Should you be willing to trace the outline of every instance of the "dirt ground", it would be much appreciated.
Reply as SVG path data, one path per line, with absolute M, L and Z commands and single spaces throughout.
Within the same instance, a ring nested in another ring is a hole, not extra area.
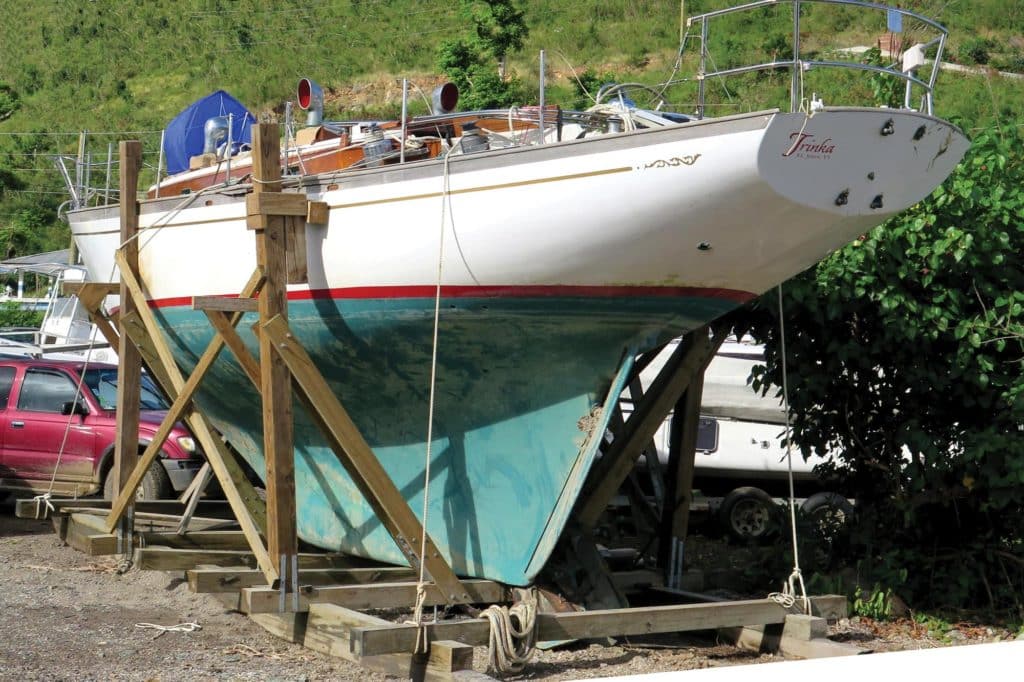
M 0 506 L 0 680 L 357 680 L 364 682 L 388 679 L 343 660 L 331 658 L 275 638 L 237 612 L 227 610 L 210 596 L 191 594 L 181 574 L 134 570 L 118 576 L 113 559 L 88 556 L 60 544 L 49 521 L 15 519 L 10 503 Z M 556 651 L 539 652 L 519 679 L 580 679 L 764 662 L 778 658 L 744 651 L 702 637 L 667 636 L 623 641 L 612 646 L 582 645 Z M 940 635 L 910 622 L 890 624 L 850 618 L 832 627 L 832 638 L 878 651 L 1011 639 L 1014 633 L 990 627 L 965 625 Z M 202 629 L 192 632 L 165 632 L 140 627 L 140 623 L 171 625 L 188 622 L 198 623 Z M 486 650 L 476 649 L 475 669 L 484 672 Z

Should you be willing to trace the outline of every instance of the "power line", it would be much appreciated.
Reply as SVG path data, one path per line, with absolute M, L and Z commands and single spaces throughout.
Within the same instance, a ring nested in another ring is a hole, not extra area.
M 47 131 L 24 131 L 0 132 L 0 136 L 72 136 L 76 137 L 80 135 L 84 132 L 87 136 L 97 136 L 148 135 L 153 135 L 160 134 L 163 130 L 135 131 L 88 131 L 63 132 Z

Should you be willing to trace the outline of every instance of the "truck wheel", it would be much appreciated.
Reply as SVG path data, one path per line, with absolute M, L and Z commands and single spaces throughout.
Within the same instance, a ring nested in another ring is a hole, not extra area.
M 166 473 L 159 462 L 154 462 L 146 473 L 136 491 L 136 500 L 152 500 L 167 499 L 172 497 L 171 485 Z M 104 485 L 104 499 L 113 501 L 116 491 L 112 468 L 108 473 Z
M 774 500 L 764 491 L 755 487 L 741 487 L 730 492 L 723 500 L 720 511 L 720 517 L 728 532 L 735 538 L 745 541 L 754 541 L 764 539 L 776 526 L 776 506 Z

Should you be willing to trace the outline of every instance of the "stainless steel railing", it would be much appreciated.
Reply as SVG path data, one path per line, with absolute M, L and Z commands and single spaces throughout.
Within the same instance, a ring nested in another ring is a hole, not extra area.
M 703 119 L 705 107 L 705 84 L 707 80 L 763 70 L 789 69 L 791 73 L 790 88 L 790 110 L 796 112 L 800 107 L 802 73 L 814 68 L 839 68 L 875 72 L 905 82 L 904 107 L 910 109 L 914 85 L 924 92 L 918 110 L 928 114 L 933 114 L 933 94 L 948 33 L 942 25 L 916 12 L 895 7 L 857 0 L 759 0 L 748 3 L 689 17 L 686 23 L 688 29 L 699 24 L 701 49 L 699 65 L 697 116 Z M 921 51 L 937 46 L 930 73 L 926 79 L 915 76 L 912 70 L 902 71 L 894 68 L 854 62 L 805 59 L 801 58 L 800 15 L 801 6 L 811 4 L 850 5 L 870 10 L 896 14 L 914 19 L 933 29 L 939 35 L 920 46 Z M 793 18 L 792 58 L 720 70 L 707 71 L 709 56 L 708 45 L 709 25 L 713 19 L 726 15 L 779 5 L 791 5 Z

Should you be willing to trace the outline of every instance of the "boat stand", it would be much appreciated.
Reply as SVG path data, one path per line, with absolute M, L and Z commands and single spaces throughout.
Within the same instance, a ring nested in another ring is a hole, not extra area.
M 121 211 L 120 285 L 82 283 L 75 291 L 120 359 L 118 438 L 115 458 L 119 495 L 110 503 L 52 500 L 50 504 L 56 530 L 70 544 L 93 555 L 130 552 L 138 569 L 185 571 L 193 591 L 213 594 L 277 635 L 383 672 L 416 678 L 447 679 L 471 677 L 472 647 L 489 643 L 489 622 L 478 618 L 422 623 L 394 622 L 364 611 L 409 609 L 416 599 L 421 560 L 430 581 L 425 585 L 424 605 L 491 604 L 512 602 L 511 589 L 492 581 L 459 579 L 428 537 L 421 557 L 424 529 L 288 326 L 286 284 L 305 281 L 305 224 L 326 221 L 326 207 L 299 194 L 281 192 L 277 125 L 254 125 L 253 192 L 247 196 L 247 224 L 255 233 L 258 260 L 251 277 L 237 297 L 196 297 L 192 307 L 204 311 L 215 333 L 187 379 L 177 364 L 148 304 L 138 265 L 138 203 L 126 204 Z M 702 374 L 729 327 L 724 323 L 689 334 L 644 396 L 634 376 L 636 409 L 627 421 L 618 416 L 621 431 L 589 478 L 591 484 L 578 503 L 562 543 L 577 564 L 549 562 L 554 582 L 567 585 L 590 610 L 537 614 L 536 640 L 547 642 L 723 628 L 752 637 L 750 628 L 780 628 L 794 616 L 771 599 L 628 608 L 625 594 L 665 586 L 661 596 L 678 601 L 678 555 L 672 551 L 686 535 Z M 411 568 L 388 566 L 337 554 L 299 551 L 296 523 L 292 425 L 292 391 L 320 428 L 339 460 L 406 557 Z M 593 536 L 598 521 L 671 409 L 684 416 L 673 431 L 667 483 L 648 519 L 657 529 L 667 576 L 651 571 L 611 572 Z M 265 503 L 246 477 L 243 466 L 191 401 L 204 376 L 226 346 L 262 395 L 267 486 Z M 185 420 L 200 443 L 227 500 L 221 504 L 189 499 L 189 511 L 182 502 L 141 502 L 134 493 L 176 421 Z M 173 402 L 166 417 L 142 455 L 136 453 L 140 375 L 143 364 Z M 121 142 L 121 197 L 135 197 L 142 149 L 138 142 Z M 251 354 L 235 330 L 244 313 L 258 313 L 259 359 Z M 821 618 L 845 614 L 844 597 L 817 597 L 811 602 Z M 116 290 L 122 302 L 116 320 L 103 311 L 102 300 Z M 589 591 L 568 577 L 581 565 L 588 576 Z M 18 514 L 37 518 L 40 505 L 26 500 Z M 428 653 L 414 654 L 419 637 L 428 644 Z M 803 629 L 820 635 L 820 620 Z

